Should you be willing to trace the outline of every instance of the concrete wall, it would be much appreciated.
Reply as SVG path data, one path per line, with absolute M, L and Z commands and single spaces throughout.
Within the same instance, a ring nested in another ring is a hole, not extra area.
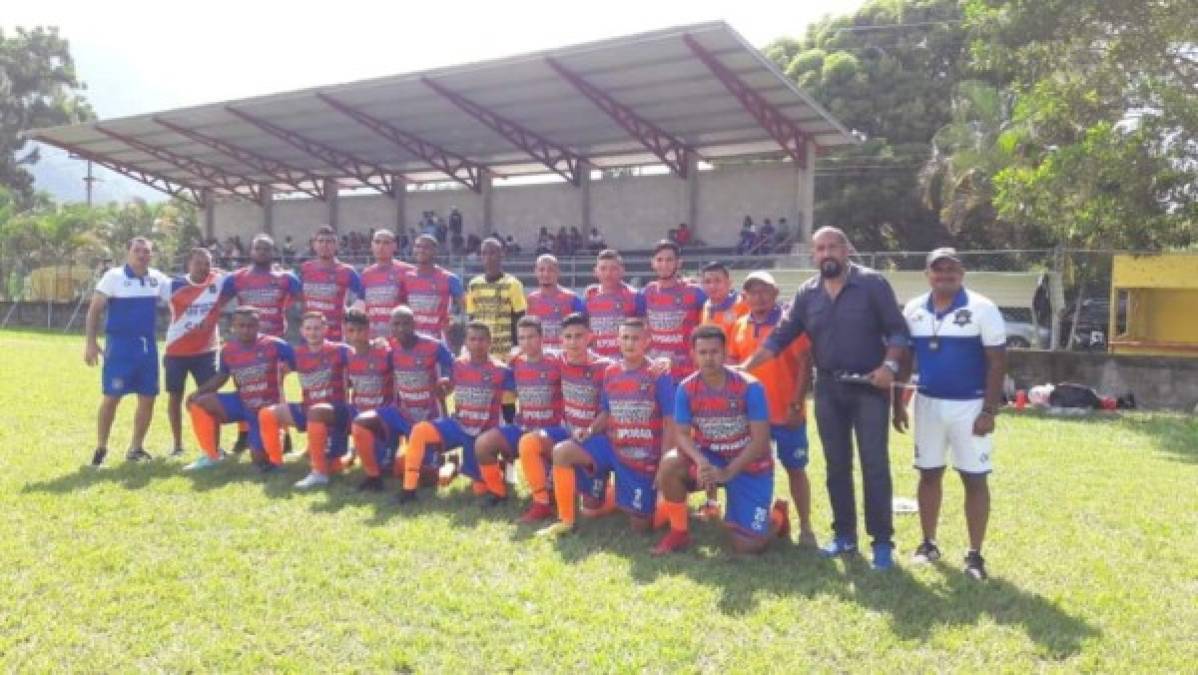
M 698 173 L 695 226 L 698 236 L 714 246 L 734 246 L 742 218 L 749 213 L 758 224 L 765 218 L 786 217 L 793 228 L 799 221 L 800 203 L 798 173 L 790 163 L 772 163 L 715 169 Z M 689 220 L 690 198 L 686 182 L 670 174 L 594 180 L 591 185 L 591 220 L 611 244 L 622 248 L 643 248 L 664 237 L 667 230 Z M 561 226 L 582 226 L 581 190 L 564 182 L 497 187 L 493 189 L 493 227 L 504 234 L 512 234 L 525 248 L 531 248 L 542 225 L 554 232 Z M 490 229 L 483 226 L 483 196 L 464 189 L 412 190 L 404 195 L 407 227 L 413 227 L 423 211 L 433 210 L 445 217 L 455 205 L 463 214 L 466 232 L 486 233 Z M 296 241 L 305 242 L 317 226 L 328 221 L 328 204 L 312 199 L 275 199 L 273 209 L 274 234 L 278 241 L 289 233 Z M 395 200 L 383 195 L 340 195 L 339 216 L 341 231 L 360 230 L 381 226 L 394 227 L 397 220 Z M 221 238 L 240 233 L 244 241 L 262 228 L 262 210 L 258 205 L 230 200 L 216 204 L 214 233 Z
M 1092 387 L 1105 395 L 1122 395 L 1129 391 L 1135 394 L 1138 406 L 1147 409 L 1193 411 L 1198 403 L 1198 358 L 1173 358 L 1149 356 L 1115 355 L 1100 353 L 1050 352 L 1024 350 L 1008 350 L 1008 372 L 1015 381 L 1017 388 L 1025 389 L 1033 385 L 1046 383 L 1073 382 Z

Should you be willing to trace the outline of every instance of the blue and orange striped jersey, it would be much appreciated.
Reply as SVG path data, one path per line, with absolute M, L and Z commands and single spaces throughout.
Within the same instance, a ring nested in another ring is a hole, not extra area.
M 402 278 L 405 271 L 410 268 L 409 264 L 398 261 L 392 261 L 385 264 L 373 263 L 361 272 L 365 310 L 369 320 L 369 335 L 372 339 L 377 337 L 390 338 L 390 316 L 392 310 L 403 302 L 402 291 Z
M 218 325 L 223 302 L 221 296 L 222 276 L 212 271 L 202 283 L 193 283 L 187 275 L 171 278 L 169 302 L 171 320 L 167 330 L 165 352 L 166 356 L 192 356 L 217 351 L 220 347 Z
M 255 413 L 260 409 L 281 402 L 280 382 L 283 365 L 293 370 L 296 366 L 295 354 L 290 344 L 277 337 L 259 334 L 252 344 L 246 345 L 238 341 L 232 341 L 225 344 L 220 353 L 219 372 L 231 376 L 235 384 L 241 401 L 246 408 Z
M 627 465 L 645 472 L 655 472 L 661 457 L 664 428 L 663 418 L 673 418 L 674 397 L 673 382 L 669 375 L 656 376 L 651 371 L 650 364 L 646 362 L 634 369 L 626 370 L 623 363 L 612 364 L 605 370 L 602 397 L 602 409 L 609 413 L 608 434 L 618 458 Z
M 530 361 L 526 355 L 521 354 L 513 359 L 510 365 L 513 375 L 518 404 L 517 425 L 527 430 L 540 429 L 561 425 L 563 417 L 562 386 L 562 374 L 561 361 L 555 355 L 544 354 L 537 361 Z
M 441 375 L 447 377 L 453 372 L 454 360 L 448 348 L 441 340 L 425 335 L 417 334 L 415 344 L 410 348 L 404 348 L 398 343 L 393 343 L 390 360 L 394 380 L 395 404 L 405 418 L 413 423 L 443 416 L 444 412 L 440 398 L 435 387 Z
M 730 461 L 748 449 L 751 441 L 750 422 L 768 422 L 769 414 L 763 386 L 752 376 L 742 374 L 730 368 L 724 368 L 725 381 L 722 387 L 711 387 L 698 372 L 685 379 L 680 385 L 676 394 L 674 418 L 679 425 L 689 425 L 692 437 L 698 448 Z M 767 453 L 762 458 L 751 463 L 743 470 L 752 473 L 759 473 L 773 468 L 772 454 Z
M 464 294 L 463 284 L 458 276 L 438 266 L 434 266 L 431 272 L 425 272 L 416 266 L 408 266 L 401 275 L 403 301 L 411 308 L 415 316 L 416 330 L 436 339 L 443 339 L 450 322 L 450 308 L 454 299 L 460 300 Z
M 702 289 L 695 285 L 677 280 L 665 285 L 658 279 L 643 288 L 638 297 L 638 306 L 648 325 L 650 341 L 648 354 L 651 359 L 669 359 L 671 363 L 671 374 L 677 382 L 695 371 L 691 353 L 690 338 L 694 328 L 700 325 L 703 308 L 707 298 Z
M 350 358 L 351 348 L 345 344 L 327 340 L 315 349 L 304 343 L 295 348 L 296 370 L 300 382 L 303 407 L 307 409 L 314 405 L 326 403 L 337 404 L 346 403 L 346 369 Z
M 316 311 L 324 315 L 327 323 L 327 337 L 335 342 L 342 339 L 342 325 L 348 297 L 358 298 L 364 295 L 361 279 L 356 270 L 350 265 L 337 261 L 327 264 L 319 260 L 309 260 L 302 264 L 299 271 L 300 289 L 305 311 Z
M 589 286 L 584 292 L 584 303 L 593 336 L 592 349 L 596 354 L 608 358 L 619 358 L 620 352 L 617 338 L 619 325 L 627 318 L 637 316 L 637 292 L 627 284 L 622 283 L 615 290 L 606 290 L 597 284 Z
M 286 334 L 286 310 L 298 294 L 300 287 L 299 280 L 292 273 L 275 269 L 260 271 L 250 265 L 237 270 L 224 278 L 221 293 L 222 301 L 235 297 L 239 306 L 252 308 L 258 311 L 260 322 L 260 331 L 267 335 L 282 337 Z
M 476 437 L 485 430 L 497 426 L 501 415 L 503 393 L 515 391 L 511 369 L 492 359 L 480 364 L 473 363 L 468 355 L 455 360 L 453 368 L 454 396 L 455 409 L 454 416 L 466 434 Z
M 605 372 L 613 362 L 588 351 L 586 360 L 579 364 L 570 363 L 564 353 L 559 356 L 561 364 L 561 384 L 563 403 L 563 415 L 565 424 L 571 431 L 590 428 L 602 408 L 601 396 Z
M 561 344 L 562 321 L 568 315 L 577 312 L 585 312 L 586 308 L 581 298 L 570 290 L 555 286 L 551 288 L 538 288 L 527 295 L 527 314 L 536 317 L 541 321 L 543 343 L 546 348 L 558 348 Z
M 391 361 L 391 351 L 389 347 L 372 344 L 362 352 L 352 349 L 346 369 L 346 373 L 352 389 L 351 396 L 351 404 L 360 412 L 376 409 L 391 403 L 394 395 L 394 388 Z

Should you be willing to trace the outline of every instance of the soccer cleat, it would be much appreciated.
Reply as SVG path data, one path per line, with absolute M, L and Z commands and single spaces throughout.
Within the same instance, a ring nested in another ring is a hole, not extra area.
M 249 440 L 248 432 L 239 432 L 237 439 L 231 451 L 234 454 L 240 454 L 247 450 L 249 446 L 248 438 Z
M 362 481 L 357 487 L 357 491 L 370 492 L 378 492 L 383 491 L 384 487 L 382 476 L 369 476 Z
M 93 467 L 98 467 L 102 465 L 107 453 L 107 449 L 103 447 L 97 447 L 94 451 L 90 464 Z
M 482 503 L 483 508 L 488 509 L 494 508 L 502 505 L 507 502 L 507 497 L 490 493 L 483 496 Z
M 396 497 L 396 503 L 401 505 L 416 502 L 417 500 L 417 490 L 401 490 Z
M 294 484 L 295 489 L 303 490 L 329 485 L 329 477 L 323 474 L 316 472 L 311 472 L 304 478 Z
M 196 460 L 183 468 L 184 471 L 192 471 L 208 469 L 215 466 L 220 463 L 220 460 L 214 460 L 204 453 Z
M 781 539 L 788 539 L 791 531 L 791 526 L 789 516 L 789 503 L 784 499 L 777 499 L 774 503 L 772 509 L 773 513 L 777 514 L 776 520 L 779 522 L 777 537 Z
M 985 568 L 985 561 L 979 552 L 970 550 L 966 555 L 965 560 L 964 573 L 969 577 L 978 581 L 984 581 L 988 579 L 988 575 Z
M 280 471 L 282 467 L 267 460 L 257 464 L 258 471 L 262 474 L 271 474 Z
M 126 455 L 126 461 L 136 462 L 154 459 L 148 452 L 141 448 L 137 448 L 135 449 L 130 449 Z
M 679 531 L 671 529 L 651 551 L 651 555 L 656 556 L 663 556 L 672 553 L 681 551 L 687 548 L 692 542 L 691 538 L 688 532 L 684 531 Z
M 873 560 L 871 566 L 875 571 L 885 571 L 894 568 L 893 553 L 893 547 L 890 541 L 884 542 L 876 542 L 872 544 Z
M 719 502 L 714 500 L 707 500 L 704 504 L 697 509 L 696 514 L 697 519 L 704 522 L 718 522 L 722 517 L 722 510 Z
M 574 533 L 574 525 L 560 521 L 558 521 L 541 529 L 536 532 L 536 536 L 547 538 L 556 538 Z
M 438 487 L 444 487 L 449 486 L 459 473 L 459 458 L 455 455 L 450 455 L 438 470 Z
M 547 503 L 533 502 L 530 506 L 519 519 L 519 523 L 530 524 L 551 519 L 554 515 L 554 511 L 551 505 Z
M 938 561 L 941 557 L 941 552 L 934 541 L 926 539 L 917 547 L 912 556 L 912 562 L 918 564 L 924 564 Z
M 838 535 L 820 550 L 822 556 L 828 558 L 857 553 L 858 548 L 856 539 Z
M 184 448 L 180 447 L 176 447 L 171 451 L 170 456 L 173 457 L 182 457 L 185 453 Z

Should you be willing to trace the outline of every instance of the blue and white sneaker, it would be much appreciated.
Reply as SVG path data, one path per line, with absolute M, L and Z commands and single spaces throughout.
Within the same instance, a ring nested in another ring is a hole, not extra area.
M 858 548 L 856 539 L 839 536 L 835 536 L 830 542 L 820 549 L 820 553 L 823 557 L 830 558 L 845 555 L 855 554 Z
M 893 546 L 891 542 L 876 542 L 872 544 L 873 557 L 872 568 L 878 571 L 890 570 L 894 567 L 893 554 Z
M 207 454 L 203 454 L 196 460 L 183 468 L 184 471 L 193 471 L 211 468 L 219 464 L 221 460 L 213 460 Z

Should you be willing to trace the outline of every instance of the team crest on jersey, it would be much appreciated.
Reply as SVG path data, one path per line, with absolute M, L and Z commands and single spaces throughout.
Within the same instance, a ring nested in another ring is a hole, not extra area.
M 955 312 L 953 323 L 958 326 L 964 326 L 970 324 L 972 315 L 971 311 L 967 309 L 960 309 Z
M 153 288 L 158 286 L 158 281 L 156 277 L 150 276 L 148 280 L 149 285 Z

